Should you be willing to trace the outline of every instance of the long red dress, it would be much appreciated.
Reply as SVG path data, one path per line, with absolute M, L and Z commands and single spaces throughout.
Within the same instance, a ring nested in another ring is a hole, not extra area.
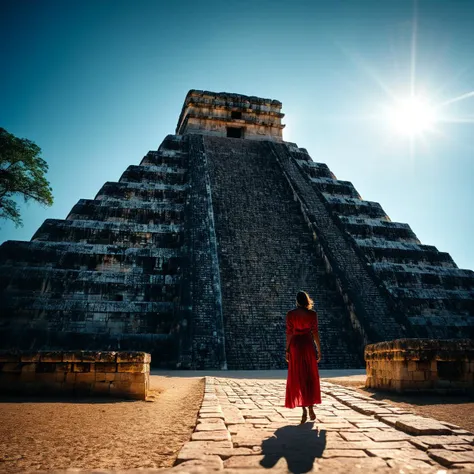
M 293 335 L 289 347 L 288 378 L 287 377 L 285 407 L 292 408 L 299 406 L 309 406 L 321 403 L 320 383 L 317 362 L 315 345 L 314 344 L 312 334 L 318 331 L 317 315 L 315 311 L 299 308 L 288 312 L 286 318 L 286 334 Z

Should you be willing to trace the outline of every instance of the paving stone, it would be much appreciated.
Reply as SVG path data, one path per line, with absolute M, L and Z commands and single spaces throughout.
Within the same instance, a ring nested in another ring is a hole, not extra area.
M 366 442 L 370 441 L 366 434 L 365 434 L 358 432 L 339 432 L 339 435 L 346 441 L 350 441 L 348 442 L 355 441 Z
M 217 418 L 224 419 L 224 415 L 221 413 L 203 413 L 199 412 L 199 418 L 202 419 L 215 419 Z
M 456 436 L 443 435 L 439 436 L 420 436 L 410 437 L 410 442 L 415 446 L 419 448 L 424 450 L 431 449 L 443 449 L 447 446 L 469 446 L 470 442 L 461 436 Z
M 220 430 L 218 431 L 197 431 L 193 433 L 191 439 L 194 441 L 217 441 L 232 440 L 229 431 L 225 430 Z
M 337 457 L 350 458 L 362 458 L 367 457 L 367 454 L 362 450 L 353 450 L 335 449 L 333 450 L 326 450 L 322 453 L 322 457 L 325 458 L 333 458 Z
M 359 471 L 365 471 L 370 470 L 371 473 L 376 468 L 378 473 L 380 469 L 387 469 L 387 464 L 383 459 L 374 457 L 366 457 L 364 458 L 350 458 L 350 466 L 349 468 L 347 459 L 343 458 L 325 458 L 316 460 L 317 465 L 322 473 L 339 473 L 344 474 Z
M 226 459 L 234 455 L 251 455 L 256 453 L 248 448 L 235 448 L 223 446 L 221 443 L 232 443 L 223 441 L 221 442 L 193 441 L 185 443 L 185 444 L 179 453 L 177 459 L 178 462 L 188 460 L 197 459 L 201 460 L 205 459 L 205 456 L 212 455 L 217 455 L 223 459 Z M 207 444 L 200 444 L 205 443 Z
M 184 470 L 190 469 L 191 470 L 196 467 L 203 467 L 208 471 L 222 470 L 224 468 L 224 464 L 222 460 L 219 456 L 215 455 L 204 456 L 204 459 L 196 459 L 185 461 L 180 464 L 174 468 L 175 471 Z
M 372 440 L 378 442 L 398 441 L 409 440 L 410 436 L 405 433 L 393 430 L 388 431 L 376 431 L 367 433 L 366 436 Z
M 220 406 L 216 406 L 218 407 L 203 407 L 200 409 L 200 413 L 222 413 Z
M 439 471 L 438 468 L 433 468 L 433 466 L 425 461 L 414 459 L 399 460 L 397 459 L 387 459 L 386 461 L 389 467 L 393 469 L 389 472 L 399 473 L 416 472 L 430 472 L 438 474 L 446 474 L 442 471 Z
M 327 440 L 326 449 L 340 449 L 338 450 L 347 449 L 389 449 L 410 449 L 414 447 L 407 441 L 383 442 L 363 441 L 355 441 L 351 442 L 347 441 L 339 441 Z
M 216 421 L 209 422 L 205 419 L 206 420 L 198 420 L 198 423 L 196 427 L 196 431 L 214 431 L 225 430 L 226 428 L 225 424 L 224 423 L 221 419 L 215 419 Z
M 444 466 L 450 467 L 455 464 L 466 463 L 474 463 L 474 452 L 470 451 L 464 452 L 457 452 L 444 449 L 431 449 L 427 452 L 430 457 Z
M 451 434 L 452 430 L 441 423 L 433 419 L 423 418 L 420 417 L 412 420 L 398 420 L 395 425 L 396 428 L 401 430 L 407 433 L 415 435 L 438 435 Z
M 430 457 L 424 452 L 420 450 L 414 448 L 396 449 L 374 449 L 370 448 L 366 450 L 371 456 L 375 456 L 384 459 L 412 460 L 430 461 Z

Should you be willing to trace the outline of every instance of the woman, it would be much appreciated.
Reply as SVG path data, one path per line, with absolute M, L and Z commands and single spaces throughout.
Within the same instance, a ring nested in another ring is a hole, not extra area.
M 286 351 L 286 360 L 288 364 L 288 375 L 286 389 L 285 407 L 290 408 L 301 406 L 303 410 L 301 423 L 305 423 L 307 419 L 307 407 L 311 421 L 316 419 L 313 405 L 321 403 L 320 383 L 317 363 L 321 361 L 321 349 L 318 331 L 317 313 L 312 310 L 313 302 L 306 292 L 301 291 L 297 293 L 296 302 L 297 308 L 288 312 L 286 318 L 286 332 L 287 336 Z M 317 347 L 317 356 L 315 351 L 314 342 Z

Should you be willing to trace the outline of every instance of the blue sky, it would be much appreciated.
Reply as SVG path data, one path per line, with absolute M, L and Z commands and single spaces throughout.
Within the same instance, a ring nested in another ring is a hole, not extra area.
M 129 164 L 138 164 L 148 150 L 156 149 L 167 134 L 173 133 L 184 98 L 189 88 L 234 92 L 282 100 L 286 140 L 307 148 L 314 161 L 327 163 L 339 179 L 352 181 L 364 199 L 380 202 L 393 221 L 408 222 L 422 242 L 450 253 L 461 268 L 474 268 L 473 224 L 474 130 L 474 97 L 458 100 L 436 110 L 442 121 L 436 122 L 434 130 L 413 138 L 399 133 L 380 111 L 398 98 L 408 97 L 413 86 L 435 105 L 474 91 L 474 3 L 468 0 L 421 0 L 416 4 L 404 0 L 368 1 L 334 0 L 144 1 L 3 1 L 0 7 L 0 47 L 2 62 L 0 105 L 0 125 L 12 133 L 36 141 L 50 167 L 48 175 L 56 201 L 50 209 L 33 204 L 23 207 L 24 228 L 1 222 L 0 240 L 29 240 L 45 218 L 64 218 L 79 198 L 93 198 L 104 182 L 117 180 Z

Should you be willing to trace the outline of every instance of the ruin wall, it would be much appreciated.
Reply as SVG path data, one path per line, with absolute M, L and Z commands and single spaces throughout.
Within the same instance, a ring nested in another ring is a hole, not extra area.
M 468 339 L 444 340 L 422 339 L 400 339 L 397 340 L 368 345 L 365 349 L 366 370 L 367 372 L 366 387 L 376 389 L 399 392 L 416 391 L 426 391 L 449 392 L 464 390 L 474 391 L 474 341 Z
M 52 351 L 1 351 L 0 356 L 0 391 L 5 394 L 28 395 L 97 396 L 109 396 L 145 400 L 149 387 L 149 377 L 151 357 L 149 353 L 137 352 Z

